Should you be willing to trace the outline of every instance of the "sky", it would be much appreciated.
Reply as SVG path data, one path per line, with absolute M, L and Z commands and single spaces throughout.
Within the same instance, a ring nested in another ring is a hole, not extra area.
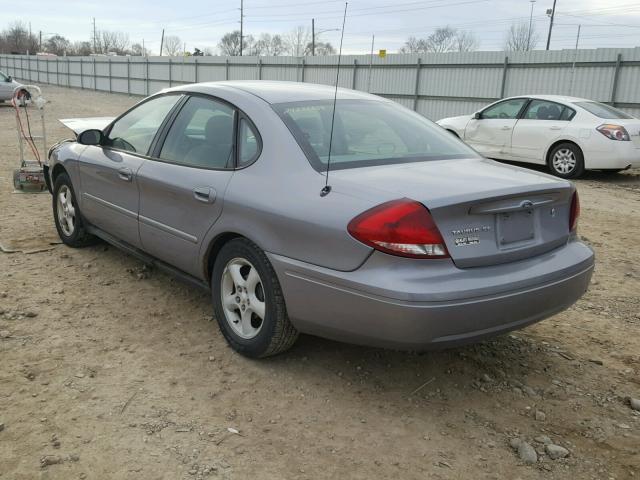
M 179 36 L 191 52 L 195 48 L 215 48 L 222 34 L 239 28 L 240 0 L 155 0 L 151 1 L 117 0 L 22 0 L 18 9 L 14 0 L 0 0 L 0 29 L 17 20 L 30 23 L 33 33 L 43 32 L 44 39 L 53 34 L 60 34 L 72 40 L 91 40 L 93 17 L 98 30 L 117 30 L 127 32 L 132 43 L 143 43 L 154 52 L 159 52 L 161 33 Z M 511 24 L 524 22 L 528 25 L 533 5 L 533 28 L 539 37 L 538 50 L 545 47 L 549 21 L 545 11 L 553 5 L 552 0 L 448 0 L 349 0 L 343 48 L 345 54 L 368 53 L 375 34 L 375 49 L 385 49 L 390 53 L 398 50 L 409 36 L 426 37 L 436 28 L 447 25 L 474 33 L 479 42 L 479 50 L 503 50 L 506 33 Z M 618 3 L 607 0 L 558 0 L 551 44 L 551 49 L 571 49 L 575 47 L 577 28 L 581 25 L 580 48 L 619 47 L 640 46 L 640 1 L 622 0 Z M 340 41 L 340 29 L 345 0 L 244 0 L 244 32 L 256 37 L 262 32 L 284 34 L 301 25 L 311 28 L 311 19 L 315 18 L 316 32 L 331 30 L 318 34 L 318 40 L 331 42 L 336 48 Z

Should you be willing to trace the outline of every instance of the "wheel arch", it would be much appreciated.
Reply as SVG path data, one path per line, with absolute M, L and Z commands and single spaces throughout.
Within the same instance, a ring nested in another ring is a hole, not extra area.
M 51 171 L 51 177 L 52 189 L 56 179 L 61 173 L 66 173 L 68 176 L 68 173 L 65 167 L 60 163 L 56 163 Z
M 204 274 L 206 282 L 210 284 L 214 264 L 218 254 L 224 245 L 230 241 L 239 238 L 246 238 L 249 240 L 246 236 L 236 232 L 224 232 L 219 234 L 211 240 L 206 250 L 203 263 Z

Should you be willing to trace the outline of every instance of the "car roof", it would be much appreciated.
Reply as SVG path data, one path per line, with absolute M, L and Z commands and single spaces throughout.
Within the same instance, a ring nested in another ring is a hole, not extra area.
M 545 100 L 558 102 L 563 103 L 590 102 L 594 100 L 576 97 L 559 95 L 520 95 L 509 98 L 527 98 Z
M 246 92 L 261 98 L 271 104 L 316 100 L 333 100 L 335 92 L 335 86 L 285 81 L 270 81 L 256 80 L 254 81 L 230 81 L 208 82 L 186 85 L 170 89 L 195 92 L 214 95 L 218 92 L 229 88 Z M 338 99 L 354 99 L 383 100 L 382 98 L 366 93 L 348 89 L 338 88 Z

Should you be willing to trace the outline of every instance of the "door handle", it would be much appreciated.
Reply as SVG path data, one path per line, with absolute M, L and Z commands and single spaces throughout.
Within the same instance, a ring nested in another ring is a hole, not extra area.
M 556 125 L 552 126 L 551 125 L 550 130 L 560 130 L 563 128 L 560 126 L 554 126 Z
M 210 187 L 198 187 L 193 190 L 193 194 L 195 199 L 202 202 L 207 203 L 214 203 L 216 199 L 216 193 L 214 189 Z
M 506 125 L 502 127 L 502 130 L 510 130 L 511 128 L 510 126 L 506 126 Z
M 118 175 L 120 179 L 125 180 L 123 181 L 131 182 L 133 177 L 133 173 L 131 169 L 127 168 L 120 168 L 118 171 Z

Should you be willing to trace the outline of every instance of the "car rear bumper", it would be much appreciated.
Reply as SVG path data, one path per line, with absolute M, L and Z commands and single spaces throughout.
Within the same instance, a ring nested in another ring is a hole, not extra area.
M 606 143 L 602 146 L 602 140 L 600 140 L 597 147 L 587 151 L 585 154 L 585 167 L 588 169 L 624 169 L 629 167 L 634 168 L 640 167 L 640 148 L 634 142 L 628 141 L 612 141 L 605 138 Z
M 269 254 L 283 289 L 289 317 L 296 327 L 302 332 L 342 341 L 373 346 L 420 350 L 459 345 L 520 328 L 548 317 L 569 307 L 583 295 L 588 288 L 594 265 L 593 251 L 578 241 L 572 241 L 560 248 L 526 260 L 488 267 L 459 269 L 449 260 L 419 261 L 394 257 L 376 252 L 357 270 L 350 272 L 338 272 L 307 264 L 274 254 Z

